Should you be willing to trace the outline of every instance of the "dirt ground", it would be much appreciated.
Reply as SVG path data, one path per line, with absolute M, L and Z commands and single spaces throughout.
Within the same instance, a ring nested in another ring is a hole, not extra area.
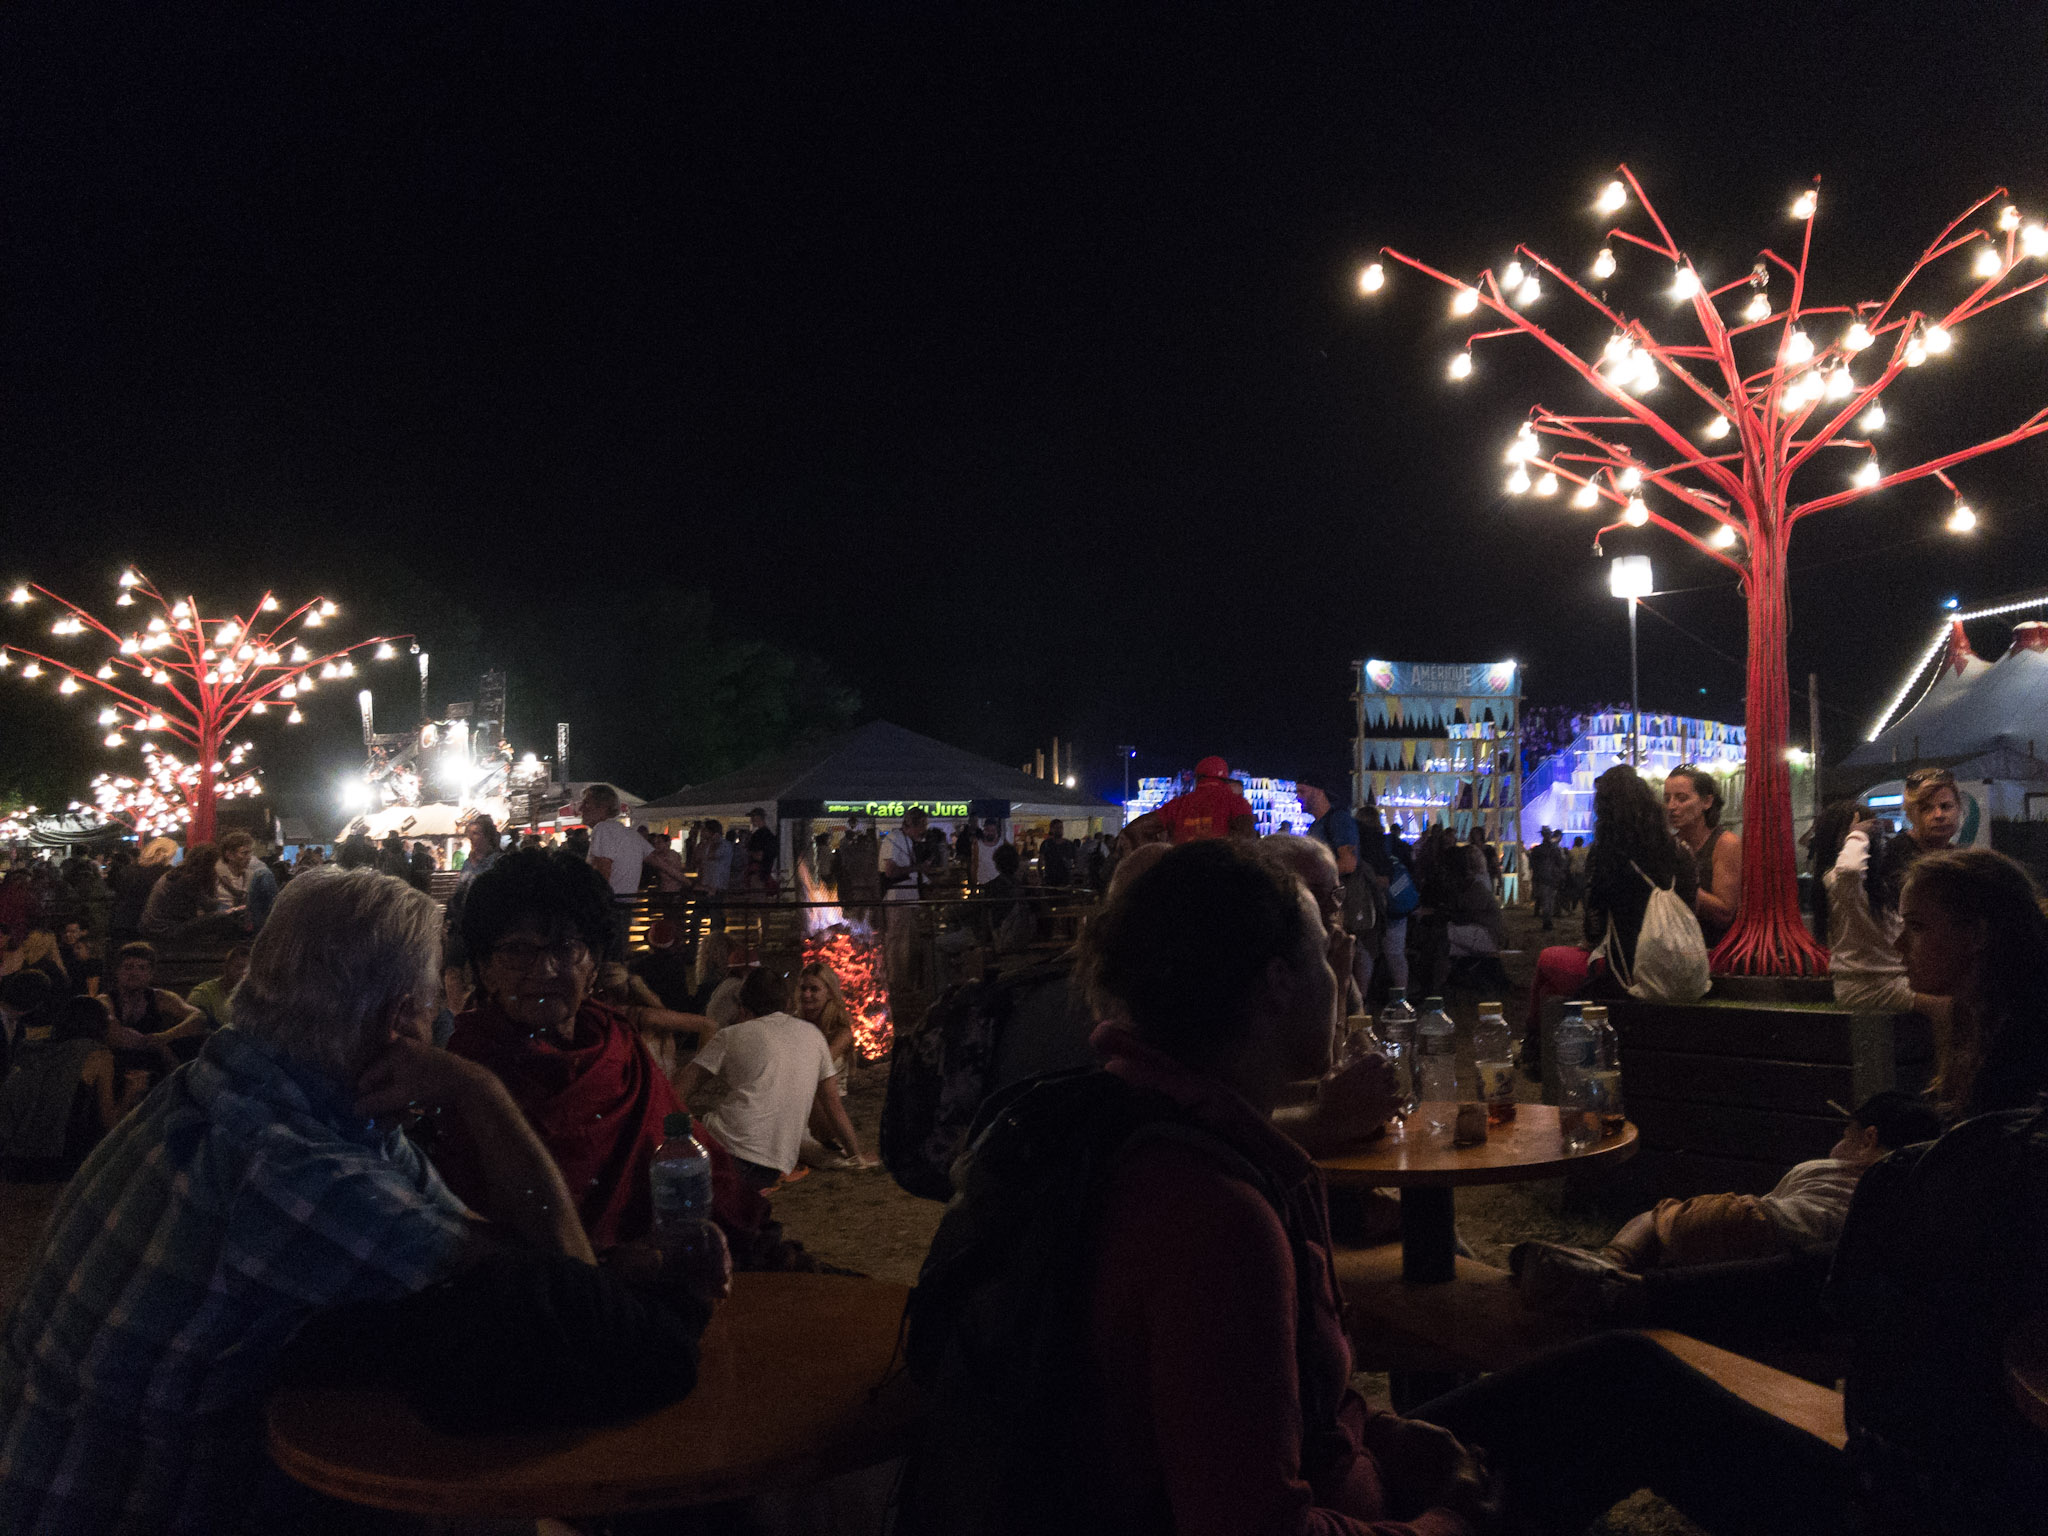
M 893 1282 L 914 1283 L 943 1207 L 902 1192 L 883 1169 L 862 1172 L 818 1170 L 773 1192 L 773 1207 L 789 1235 L 827 1262 Z M 1458 1199 L 1459 1231 L 1479 1259 L 1502 1266 L 1513 1243 L 1532 1237 L 1585 1244 L 1605 1236 L 1626 1212 L 1602 1211 L 1558 1181 L 1461 1190 Z M 0 1299 L 10 1303 L 33 1257 L 36 1241 L 61 1188 L 57 1183 L 0 1183 Z M 1556 935 L 1539 935 L 1532 913 L 1517 910 L 1507 914 L 1512 951 L 1503 958 L 1515 990 L 1503 1000 L 1512 1026 L 1519 1028 L 1538 949 L 1547 937 L 1565 940 L 1576 928 L 1561 922 Z M 1616 1507 L 1588 1536 L 1698 1536 L 1698 1528 L 1645 1492 Z M 886 1061 L 856 1067 L 847 1105 L 867 1151 L 874 1153 L 889 1066 Z M 1476 997 L 1452 998 L 1463 1039 L 1472 1025 Z M 1385 1377 L 1361 1375 L 1356 1384 L 1370 1398 L 1386 1405 Z M 1524 1080 L 1519 1089 L 1527 1102 L 1537 1098 L 1536 1086 Z

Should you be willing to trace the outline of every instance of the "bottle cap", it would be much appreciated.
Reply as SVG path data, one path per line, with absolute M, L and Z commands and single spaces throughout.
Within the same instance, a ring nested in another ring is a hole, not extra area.
M 1430 995 L 1425 997 L 1425 1006 L 1440 1007 L 1443 1000 L 1440 995 Z
M 1589 1021 L 1605 1022 L 1608 1010 L 1604 1005 L 1594 1004 L 1587 1004 L 1583 1010 L 1584 1017 Z
M 1501 1003 L 1497 1001 L 1483 1001 L 1478 1005 L 1481 1012 L 1490 1011 L 1499 1011 L 1502 1007 Z
M 691 1135 L 693 1122 L 690 1113 L 686 1111 L 671 1112 L 664 1117 L 663 1132 L 665 1139 L 682 1139 Z

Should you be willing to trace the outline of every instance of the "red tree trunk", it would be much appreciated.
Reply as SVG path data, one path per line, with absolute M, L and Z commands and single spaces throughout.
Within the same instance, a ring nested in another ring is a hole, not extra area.
M 1826 972 L 1828 953 L 1811 937 L 1799 910 L 1790 776 L 1787 758 L 1789 707 L 1785 549 L 1782 537 L 1775 531 L 1753 543 L 1746 585 L 1749 630 L 1746 712 L 1746 746 L 1742 836 L 1741 905 L 1736 921 L 1711 957 L 1714 971 L 1746 975 L 1806 975 Z
M 215 840 L 215 778 L 213 767 L 219 743 L 202 734 L 198 755 L 198 780 L 190 795 L 191 820 L 185 842 L 188 848 Z

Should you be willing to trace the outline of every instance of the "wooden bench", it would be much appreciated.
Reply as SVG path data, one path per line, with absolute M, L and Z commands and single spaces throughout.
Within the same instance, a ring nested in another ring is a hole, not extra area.
M 1598 1330 L 1585 1322 L 1533 1312 L 1523 1306 L 1508 1272 L 1463 1257 L 1456 1260 L 1457 1276 L 1450 1284 L 1414 1285 L 1402 1280 L 1399 1244 L 1339 1250 L 1335 1256 L 1340 1289 L 1347 1304 L 1356 1366 L 1393 1373 L 1474 1373 L 1508 1368 Z M 1841 1393 L 1773 1366 L 1667 1329 L 1644 1329 L 1643 1335 L 1748 1403 L 1841 1449 L 1847 1441 Z

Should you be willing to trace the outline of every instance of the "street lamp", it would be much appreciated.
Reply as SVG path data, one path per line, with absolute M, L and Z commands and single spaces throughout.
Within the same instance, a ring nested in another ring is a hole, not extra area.
M 1124 782 L 1123 799 L 1120 807 L 1127 816 L 1127 809 L 1130 798 L 1129 788 L 1130 762 L 1135 756 L 1136 747 L 1129 744 L 1119 744 L 1118 751 L 1123 759 L 1124 773 Z
M 1655 591 L 1651 562 L 1648 556 L 1634 555 L 1614 558 L 1610 567 L 1610 592 L 1614 597 L 1626 599 L 1628 606 L 1631 682 L 1631 726 L 1630 757 L 1631 767 L 1641 768 L 1639 679 L 1637 652 L 1637 601 Z

